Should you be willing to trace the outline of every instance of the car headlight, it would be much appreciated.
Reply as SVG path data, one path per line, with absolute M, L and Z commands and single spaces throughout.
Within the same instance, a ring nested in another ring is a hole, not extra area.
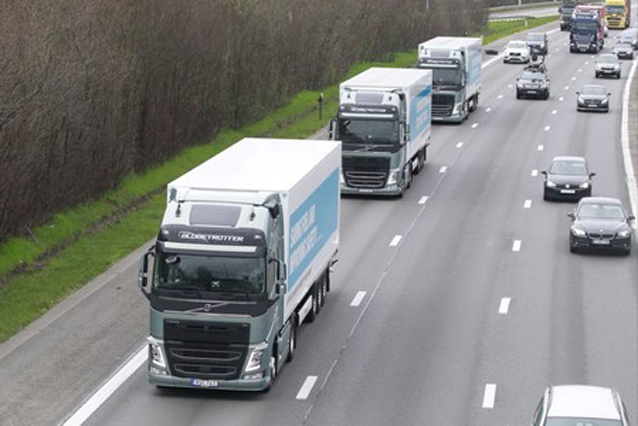
M 631 231 L 627 230 L 623 230 L 625 231 L 620 231 L 617 233 L 617 237 L 622 238 L 626 238 L 630 236 L 631 235 Z
M 571 231 L 574 236 L 581 237 L 586 236 L 586 232 L 585 231 L 575 227 L 573 227 L 572 226 Z
M 261 365 L 263 357 L 266 352 L 268 348 L 268 344 L 266 342 L 262 342 L 256 346 L 253 350 L 251 354 L 245 370 L 246 373 L 252 372 L 261 369 Z
M 580 189 L 585 189 L 589 188 L 590 185 L 589 182 L 586 182 L 580 185 L 579 186 Z
M 603 99 L 601 102 L 602 105 L 606 105 L 608 103 L 608 99 Z
M 547 180 L 546 182 L 546 186 L 552 188 L 556 187 L 556 184 L 550 180 Z
M 150 355 L 151 362 L 161 368 L 166 368 L 166 364 L 164 355 L 161 346 L 157 340 L 152 337 L 148 337 L 147 341 L 148 341 L 149 345 Z
M 585 104 L 584 98 L 583 100 L 580 96 L 577 100 L 578 104 L 583 105 Z
M 599 71 L 602 69 L 602 66 L 598 65 L 597 64 L 595 68 L 598 72 Z
M 387 185 L 396 185 L 398 182 L 401 170 L 400 168 L 396 168 L 398 169 L 394 169 L 390 170 L 390 173 L 388 178 Z

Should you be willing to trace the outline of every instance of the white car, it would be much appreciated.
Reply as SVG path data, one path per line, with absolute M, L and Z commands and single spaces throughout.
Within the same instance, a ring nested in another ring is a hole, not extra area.
M 503 61 L 505 63 L 530 63 L 530 52 L 527 44 L 525 41 L 515 40 L 511 40 L 506 46 Z

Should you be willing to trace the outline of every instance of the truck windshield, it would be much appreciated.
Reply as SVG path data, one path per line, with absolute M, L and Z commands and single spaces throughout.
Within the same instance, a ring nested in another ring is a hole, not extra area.
M 339 118 L 339 135 L 342 142 L 346 143 L 371 145 L 369 144 L 392 145 L 399 142 L 399 129 L 398 122 L 395 120 L 368 118 Z
M 158 252 L 155 264 L 155 285 L 158 289 L 184 291 L 199 291 L 217 293 L 234 293 L 247 295 L 262 294 L 265 290 L 265 259 L 253 257 L 235 257 L 164 253 Z
M 598 28 L 597 21 L 593 20 L 577 20 L 572 22 L 572 32 L 578 34 L 589 34 L 596 33 Z
M 563 4 L 561 11 L 562 15 L 571 18 L 571 16 L 575 8 L 573 5 L 568 6 L 564 5 Z
M 607 13 L 612 14 L 623 14 L 624 12 L 624 6 L 607 5 L 606 8 Z
M 424 69 L 429 69 L 433 71 L 432 81 L 433 85 L 438 86 L 442 85 L 446 86 L 450 85 L 452 86 L 456 86 L 460 85 L 461 81 L 461 73 L 459 68 L 438 68 L 426 65 Z

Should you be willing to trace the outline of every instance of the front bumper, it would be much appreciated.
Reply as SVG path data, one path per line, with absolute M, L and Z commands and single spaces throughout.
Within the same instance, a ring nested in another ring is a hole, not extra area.
M 595 72 L 596 76 L 615 76 L 620 75 L 620 69 L 596 69 Z
M 623 52 L 619 52 L 615 54 L 617 55 L 619 59 L 633 59 L 634 57 L 634 56 L 633 52 L 626 52 L 628 53 Z
M 577 104 L 577 110 L 580 111 L 589 111 L 604 112 L 608 112 L 609 110 L 609 104 L 604 105 L 600 104 Z
M 585 189 L 579 188 L 563 188 L 551 187 L 545 186 L 544 191 L 544 195 L 546 199 L 559 200 L 572 200 L 576 201 L 582 198 L 587 196 L 591 196 L 591 186 Z
M 461 114 L 451 114 L 453 115 L 445 116 L 436 116 L 432 115 L 431 120 L 433 122 L 459 123 L 461 123 L 465 120 L 465 116 Z
M 537 88 L 533 89 L 527 88 L 517 88 L 517 92 L 518 94 L 523 96 L 544 97 L 546 96 L 548 92 L 548 88 Z
M 150 384 L 162 387 L 169 387 L 195 389 L 233 391 L 262 391 L 269 387 L 270 383 L 270 377 L 260 379 L 246 380 L 247 379 L 208 381 L 206 386 L 197 385 L 193 384 L 196 379 L 183 378 L 154 373 L 148 370 L 148 380 Z
M 615 237 L 610 239 L 592 238 L 588 235 L 581 237 L 574 236 L 570 231 L 570 244 L 572 248 L 581 249 L 591 249 L 615 251 L 628 251 L 631 247 L 631 236 L 624 238 Z
M 396 196 L 401 195 L 402 191 L 400 187 L 396 186 L 370 189 L 371 188 L 354 188 L 341 184 L 341 194 L 346 195 L 369 195 L 392 196 Z
M 530 60 L 529 56 L 505 56 L 504 58 L 504 62 L 509 63 L 526 63 Z

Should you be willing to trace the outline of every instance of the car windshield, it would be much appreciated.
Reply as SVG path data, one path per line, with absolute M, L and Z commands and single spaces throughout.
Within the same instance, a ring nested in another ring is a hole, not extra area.
M 586 219 L 624 219 L 624 212 L 620 206 L 615 204 L 604 204 L 586 203 L 581 205 L 578 211 L 578 217 Z
M 523 49 L 527 47 L 526 43 L 522 41 L 510 41 L 507 46 L 507 48 L 518 49 Z
M 633 49 L 631 45 L 628 43 L 619 43 L 617 44 L 616 44 L 615 48 L 620 49 L 624 49 L 628 50 Z
M 550 168 L 550 174 L 569 175 L 573 175 L 578 176 L 587 175 L 587 168 L 584 162 L 576 161 L 565 161 L 562 160 L 558 161 L 554 161 Z
M 598 59 L 598 62 L 603 63 L 618 63 L 619 61 L 616 55 L 610 54 L 602 54 L 604 55 L 600 55 Z
M 593 86 L 584 86 L 582 90 L 582 94 L 589 95 L 605 95 L 605 91 L 604 87 L 600 86 L 595 86 L 591 85 Z
M 545 423 L 546 426 L 622 426 L 622 423 L 618 420 L 597 419 L 581 418 L 548 418 Z
M 260 294 L 265 291 L 265 259 L 255 257 L 234 257 L 163 253 L 159 253 L 155 265 L 155 284 L 158 289 L 185 291 L 203 291 L 225 293 Z
M 526 71 L 522 73 L 520 78 L 524 80 L 542 80 L 546 79 L 544 74 L 539 72 L 534 72 Z
M 529 35 L 528 33 L 527 40 L 530 41 L 544 41 L 544 34 L 540 33 L 530 33 Z

